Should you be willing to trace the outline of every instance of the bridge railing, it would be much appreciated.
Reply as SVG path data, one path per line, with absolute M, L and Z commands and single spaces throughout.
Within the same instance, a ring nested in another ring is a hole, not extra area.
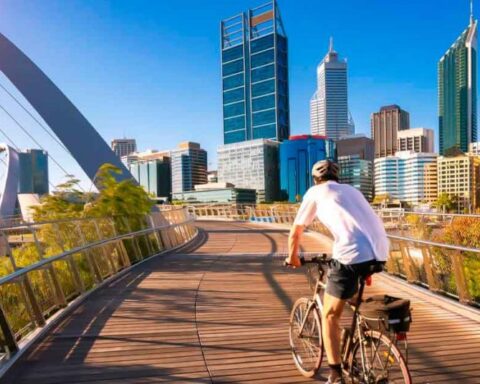
M 192 217 L 185 208 L 180 207 L 144 216 L 60 220 L 51 222 L 22 224 L 11 227 L 0 228 L 0 358 L 5 361 L 27 346 L 50 323 L 75 302 L 79 301 L 92 291 L 132 265 L 161 252 L 173 249 L 190 241 L 197 233 Z
M 391 274 L 401 277 L 413 284 L 417 284 L 441 294 L 456 298 L 462 303 L 480 306 L 480 249 L 472 247 L 466 247 L 447 244 L 404 236 L 388 235 L 390 246 L 390 255 L 386 270 Z M 242 220 L 255 222 L 281 224 L 292 224 L 294 220 L 298 206 L 283 207 L 281 206 L 265 209 L 252 206 L 224 206 L 219 207 L 189 206 L 188 210 L 199 219 L 217 218 Z M 317 220 L 308 229 L 331 237 L 329 230 Z M 441 220 L 454 220 L 459 215 L 439 215 Z M 421 217 L 431 218 L 428 214 Z

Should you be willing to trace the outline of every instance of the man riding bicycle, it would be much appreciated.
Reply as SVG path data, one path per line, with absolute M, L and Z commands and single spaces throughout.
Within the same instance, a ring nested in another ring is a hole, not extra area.
M 384 264 L 388 255 L 388 241 L 383 224 L 362 194 L 352 186 L 338 183 L 339 175 L 339 166 L 334 162 L 327 160 L 317 162 L 313 167 L 312 174 L 315 185 L 306 192 L 290 232 L 289 239 L 289 255 L 285 261 L 288 266 L 299 267 L 301 263 L 298 255 L 300 240 L 304 229 L 317 217 L 322 224 L 329 229 L 333 237 L 332 262 L 327 277 L 327 286 L 323 301 L 322 334 L 330 370 L 330 374 L 327 383 L 343 383 L 342 376 L 340 345 L 340 320 L 346 301 L 354 296 L 358 289 L 360 278 L 369 275 L 378 268 L 378 264 Z

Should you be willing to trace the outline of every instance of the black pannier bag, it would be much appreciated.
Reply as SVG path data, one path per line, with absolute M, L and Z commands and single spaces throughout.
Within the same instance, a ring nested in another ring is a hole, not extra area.
M 363 317 L 370 329 L 385 331 L 404 332 L 409 331 L 411 320 L 410 302 L 409 300 L 397 298 L 386 295 L 376 295 L 366 299 L 365 301 L 361 303 L 359 310 L 360 315 Z

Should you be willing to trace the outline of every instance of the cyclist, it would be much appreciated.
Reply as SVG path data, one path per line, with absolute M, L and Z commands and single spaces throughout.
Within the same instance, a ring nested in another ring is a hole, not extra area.
M 360 277 L 366 276 L 379 269 L 379 264 L 383 265 L 387 258 L 389 244 L 383 224 L 362 194 L 352 186 L 338 183 L 339 175 L 339 166 L 334 162 L 327 160 L 317 162 L 313 167 L 312 174 L 315 185 L 308 190 L 304 197 L 290 232 L 289 239 L 289 255 L 285 261 L 287 265 L 297 267 L 301 266 L 298 254 L 300 240 L 305 227 L 311 224 L 316 217 L 328 228 L 333 236 L 332 262 L 327 275 L 327 286 L 323 301 L 322 324 L 322 332 L 330 373 L 327 383 L 343 383 L 342 375 L 340 345 L 340 320 L 346 301 L 354 296 L 358 289 Z

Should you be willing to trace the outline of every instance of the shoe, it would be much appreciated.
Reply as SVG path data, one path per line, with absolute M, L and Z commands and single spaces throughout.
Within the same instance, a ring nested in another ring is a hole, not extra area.
M 332 381 L 331 377 L 329 377 L 328 381 L 324 384 L 345 384 L 344 380 L 340 377 L 339 377 Z

